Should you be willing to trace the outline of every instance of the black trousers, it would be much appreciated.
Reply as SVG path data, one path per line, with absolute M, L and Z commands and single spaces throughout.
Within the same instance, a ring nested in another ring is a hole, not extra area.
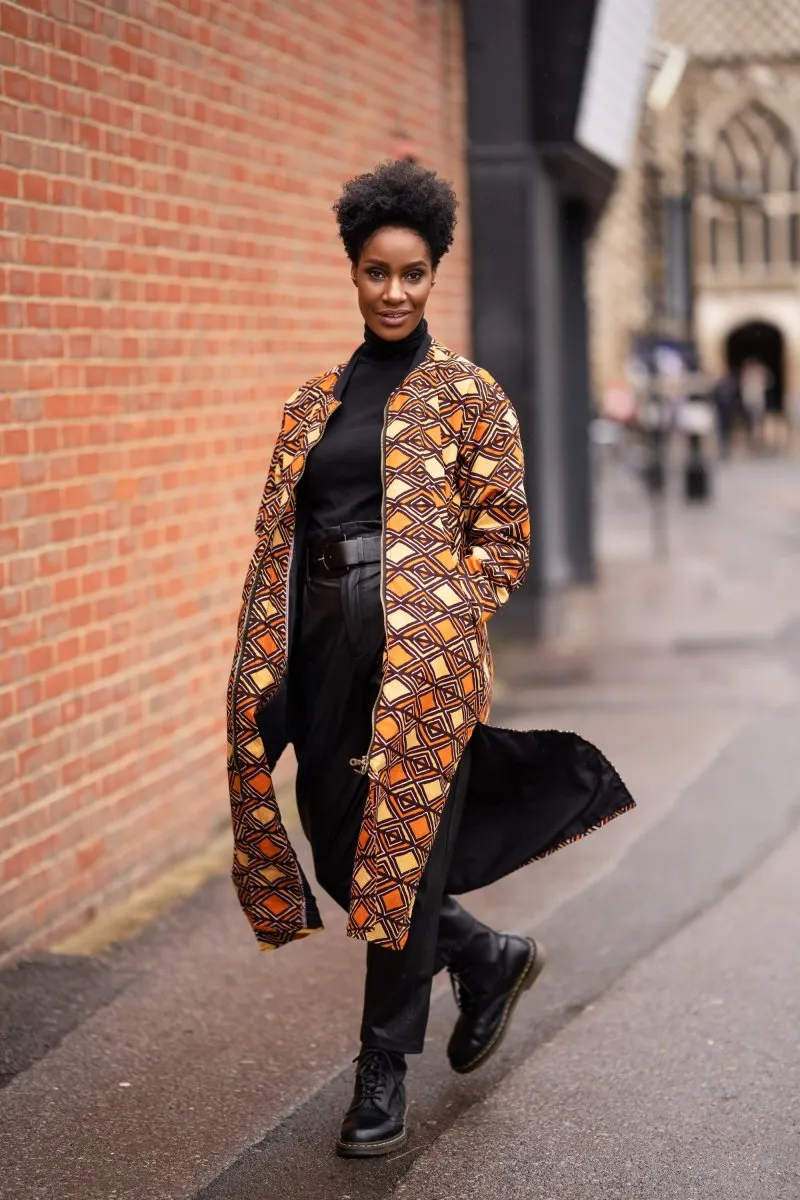
M 384 642 L 384 619 L 380 596 L 380 568 L 378 563 L 352 568 L 339 577 L 308 576 L 304 562 L 301 571 L 303 582 L 292 643 L 289 677 L 289 727 L 298 762 L 296 790 L 300 819 L 312 850 L 316 877 L 321 887 L 345 910 L 349 907 L 350 888 L 356 844 L 368 791 L 368 778 L 355 772 L 348 762 L 367 753 L 372 729 L 372 714 L 380 683 Z M 404 1053 L 422 1052 L 434 974 L 446 966 L 457 967 L 486 956 L 496 936 L 444 891 L 468 779 L 469 746 L 456 772 L 417 896 L 408 939 L 402 952 L 368 944 L 361 1045 Z

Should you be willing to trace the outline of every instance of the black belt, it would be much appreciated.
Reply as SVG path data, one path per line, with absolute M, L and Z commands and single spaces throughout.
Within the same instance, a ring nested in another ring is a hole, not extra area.
M 374 534 L 345 538 L 332 539 L 321 543 L 308 550 L 308 570 L 310 575 L 328 575 L 341 573 L 353 567 L 380 562 L 382 557 L 382 534 Z

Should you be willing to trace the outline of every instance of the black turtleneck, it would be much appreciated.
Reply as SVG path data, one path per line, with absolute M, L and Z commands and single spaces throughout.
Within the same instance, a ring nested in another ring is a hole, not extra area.
M 387 400 L 409 374 L 427 336 L 427 325 L 424 318 L 411 334 L 396 342 L 384 340 L 365 326 L 365 339 L 358 351 L 341 395 L 341 406 L 330 418 L 323 437 L 310 453 L 300 485 L 300 499 L 308 518 L 308 533 L 352 523 L 381 523 L 382 517 L 381 437 Z

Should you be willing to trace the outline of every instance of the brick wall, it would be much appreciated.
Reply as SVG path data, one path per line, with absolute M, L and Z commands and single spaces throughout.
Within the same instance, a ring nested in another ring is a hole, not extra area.
M 459 13 L 457 0 L 345 0 L 337 5 L 320 0 L 22 0 L 0 3 L 0 633 L 2 640 L 0 786 L 0 956 L 52 942 L 198 844 L 227 818 L 224 761 L 224 694 L 242 580 L 252 544 L 252 525 L 283 399 L 300 381 L 348 355 L 360 330 L 352 287 L 329 209 L 343 179 L 409 147 L 463 189 L 464 120 Z M 467 350 L 466 218 L 456 250 L 445 260 L 429 316 L 438 335 Z

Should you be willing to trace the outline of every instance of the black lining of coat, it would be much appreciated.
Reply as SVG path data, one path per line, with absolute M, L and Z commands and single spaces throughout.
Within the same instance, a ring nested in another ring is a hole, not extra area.
M 599 749 L 572 732 L 531 730 L 522 732 L 477 724 L 470 741 L 472 755 L 470 779 L 446 890 L 457 895 L 483 887 L 583 836 L 634 806 L 634 800 L 623 781 Z

